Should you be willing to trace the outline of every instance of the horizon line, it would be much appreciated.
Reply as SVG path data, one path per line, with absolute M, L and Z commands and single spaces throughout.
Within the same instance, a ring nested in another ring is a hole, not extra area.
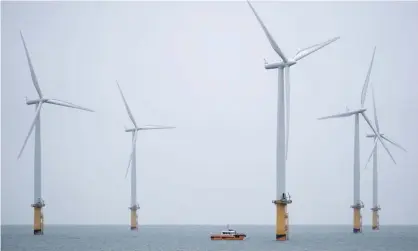
M 210 224 L 204 223 L 198 224 L 200 223 L 190 224 L 171 224 L 152 223 L 148 224 L 143 224 L 139 226 L 222 226 L 226 225 L 243 226 L 270 226 L 274 227 L 274 224 L 250 224 L 240 223 L 236 224 L 232 223 L 226 224 Z M 44 224 L 47 226 L 125 226 L 130 224 L 115 223 L 101 224 L 84 224 L 62 223 L 51 223 L 49 224 Z M 294 226 L 353 226 L 349 223 L 344 224 L 291 224 Z M 418 226 L 418 222 L 414 224 L 381 224 L 381 226 Z M 31 224 L 1 224 L 1 226 L 31 226 Z M 371 226 L 371 224 L 363 224 L 363 226 Z

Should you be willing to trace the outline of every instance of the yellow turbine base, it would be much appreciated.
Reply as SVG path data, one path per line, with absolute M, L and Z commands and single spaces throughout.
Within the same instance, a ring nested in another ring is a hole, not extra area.
M 375 209 L 372 213 L 372 230 L 379 230 L 380 228 L 379 218 L 379 214 L 377 210 L 376 212 Z
M 353 233 L 361 233 L 362 231 L 362 222 L 361 209 L 359 208 L 353 208 L 353 214 L 354 212 L 353 219 Z
M 33 224 L 34 235 L 42 235 L 43 233 L 44 224 L 43 223 L 43 217 L 42 208 L 38 207 L 34 207 L 34 226 Z
M 131 209 L 131 213 L 130 216 L 131 214 L 130 226 L 131 230 L 136 230 L 138 229 L 137 218 L 137 213 L 136 209 Z
M 288 219 L 287 208 L 287 204 L 283 204 L 277 203 L 276 206 L 276 240 L 279 241 L 284 241 L 288 240 Z

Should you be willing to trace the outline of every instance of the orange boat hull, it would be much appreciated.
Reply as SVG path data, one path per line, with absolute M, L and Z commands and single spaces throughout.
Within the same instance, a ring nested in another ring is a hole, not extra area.
M 246 236 L 246 235 L 241 234 L 239 235 L 232 236 L 226 235 L 212 235 L 210 236 L 211 240 L 244 240 Z

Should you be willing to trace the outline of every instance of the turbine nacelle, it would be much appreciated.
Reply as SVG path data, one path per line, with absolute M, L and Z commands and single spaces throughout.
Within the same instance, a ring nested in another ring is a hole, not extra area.
M 156 126 L 154 127 L 145 127 L 131 128 L 129 129 L 125 128 L 125 132 L 133 132 L 142 130 L 146 130 L 163 129 L 174 129 L 177 127 L 167 126 Z
M 355 110 L 347 113 L 354 113 L 352 114 L 362 113 L 366 111 L 368 109 L 366 108 L 362 108 L 357 110 Z
M 30 100 L 26 98 L 26 103 L 27 105 L 31 105 L 38 104 L 42 102 L 43 103 L 53 103 L 51 102 L 56 101 L 56 99 L 44 98 Z
M 41 102 L 45 102 L 49 100 L 48 99 L 42 98 L 40 99 L 28 100 L 26 96 L 26 104 L 28 105 L 32 105 L 37 104 Z
M 332 118 L 336 118 L 347 117 L 357 114 L 363 114 L 364 116 L 364 112 L 368 109 L 364 108 L 363 108 L 355 110 L 351 111 L 350 111 L 343 113 L 336 114 L 324 117 L 318 118 L 318 120 L 320 120 Z
M 132 132 L 140 130 L 138 129 L 140 128 L 136 128 L 126 129 L 125 127 L 125 132 Z
M 366 137 L 369 138 L 374 138 L 377 136 L 374 134 L 367 134 Z M 382 137 L 385 135 L 382 133 L 380 133 L 380 136 Z
M 286 62 L 269 63 L 265 62 L 265 69 L 278 69 L 278 68 L 282 69 L 286 67 L 289 67 L 296 64 L 297 62 L 293 60 Z
M 82 107 L 66 101 L 54 99 L 44 98 L 37 99 L 33 100 L 28 100 L 26 97 L 26 104 L 29 105 L 34 105 L 46 103 L 56 105 L 72 108 L 83 110 L 91 112 L 95 112 L 93 110 L 88 108 Z

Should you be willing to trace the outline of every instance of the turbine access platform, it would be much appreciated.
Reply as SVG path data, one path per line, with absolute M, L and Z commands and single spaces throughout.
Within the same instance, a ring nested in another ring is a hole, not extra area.
M 133 230 L 138 230 L 138 221 L 137 210 L 141 209 L 140 208 L 138 204 L 130 207 L 129 208 L 131 211 L 131 222 L 130 220 L 131 224 L 130 229 Z
M 353 233 L 361 233 L 362 231 L 362 220 L 361 209 L 364 208 L 364 205 L 362 201 L 360 201 L 350 207 L 353 208 Z
M 373 216 L 372 214 L 372 230 L 379 230 L 380 228 L 379 215 L 379 211 L 381 210 L 380 206 L 376 205 L 378 206 L 374 206 L 376 207 L 371 208 Z
M 34 226 L 33 224 L 34 235 L 43 235 L 44 224 L 43 219 L 43 214 L 42 209 L 45 205 L 44 201 L 40 198 L 39 197 L 38 202 L 37 202 L 31 205 L 34 209 Z
M 288 220 L 287 205 L 292 203 L 292 201 L 289 193 L 288 197 L 284 192 L 281 199 L 272 201 L 272 203 L 276 205 L 276 240 L 279 241 L 284 241 L 289 240 L 289 233 Z

